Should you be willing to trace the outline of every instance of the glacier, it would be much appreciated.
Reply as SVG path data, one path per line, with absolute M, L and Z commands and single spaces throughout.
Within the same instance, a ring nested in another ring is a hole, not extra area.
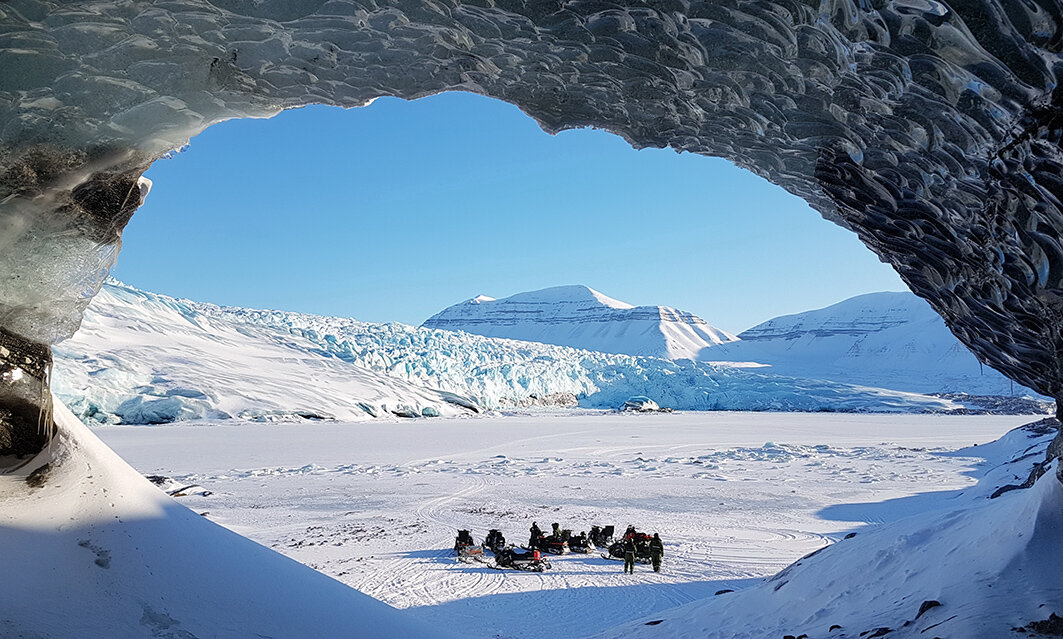
M 614 299 L 584 285 L 569 285 L 515 294 L 503 299 L 496 299 L 481 295 L 444 309 L 424 322 L 424 327 L 463 331 L 490 337 L 499 337 L 567 346 L 593 351 L 676 359 L 696 359 L 701 350 L 712 345 L 736 340 L 735 336 L 708 324 L 705 320 L 688 312 L 665 306 L 636 306 Z
M 808 378 L 790 377 L 734 366 L 606 353 L 392 323 L 384 324 L 292 312 L 228 307 L 171 298 L 114 282 L 106 284 L 87 310 L 79 333 L 55 347 L 55 394 L 87 423 L 160 423 L 193 419 L 243 419 L 257 421 L 328 419 L 353 421 L 396 416 L 468 415 L 482 409 L 503 409 L 552 403 L 550 398 L 573 397 L 585 409 L 617 409 L 633 396 L 647 396 L 665 407 L 681 410 L 827 411 L 848 412 L 965 412 L 979 408 L 956 399 Z

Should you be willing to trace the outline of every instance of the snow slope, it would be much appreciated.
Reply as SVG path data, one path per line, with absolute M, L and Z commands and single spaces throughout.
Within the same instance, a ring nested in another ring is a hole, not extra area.
M 700 353 L 699 360 L 718 362 L 755 362 L 772 366 L 762 371 L 791 376 L 822 379 L 921 393 L 942 393 L 955 392 L 979 395 L 1035 395 L 1030 389 L 1016 385 L 995 370 L 983 366 L 950 332 L 939 315 L 922 299 L 909 292 L 882 292 L 858 296 L 824 308 L 775 318 L 741 333 L 738 341 L 708 347 Z
M 481 335 L 560 345 L 600 352 L 659 357 L 669 359 L 695 359 L 702 348 L 735 340 L 734 336 L 710 325 L 702 319 L 690 313 L 665 306 L 634 306 L 614 299 L 586 286 L 572 285 L 521 293 L 499 300 L 482 295 L 447 308 L 424 322 L 423 327 L 460 331 Z
M 1019 428 L 994 443 L 964 450 L 982 455 L 990 462 L 978 474 L 979 484 L 938 502 L 934 508 L 841 541 L 808 555 L 755 587 L 719 595 L 601 633 L 598 639 L 756 639 L 791 636 L 846 638 L 890 636 L 897 639 L 930 637 L 981 638 L 1058 635 L 1063 623 L 1055 622 L 1055 631 L 1042 634 L 1031 630 L 1063 612 L 1063 588 L 1058 577 L 1063 569 L 1063 484 L 1057 474 L 1058 458 L 1030 489 L 1007 492 L 994 499 L 989 498 L 1000 486 L 1021 483 L 1036 462 L 1041 461 L 1056 428 Z
M 116 639 L 151 637 L 167 639 L 270 637 L 274 639 L 304 639 L 308 637 L 396 638 L 448 636 L 444 628 L 432 628 L 337 581 L 232 532 L 183 507 L 147 481 L 104 445 L 62 405 L 57 403 L 55 416 L 61 435 L 56 443 L 18 473 L 0 475 L 0 637 L 35 639 L 103 638 Z
M 106 285 L 90 308 L 76 337 L 55 348 L 55 392 L 82 418 L 111 423 L 157 423 L 196 418 L 284 419 L 297 416 L 357 420 L 393 413 L 459 415 L 467 412 L 471 401 L 339 359 L 322 355 L 312 341 L 290 333 L 252 324 L 227 321 L 222 315 L 205 312 L 203 306 L 118 285 Z
M 568 395 L 587 408 L 615 408 L 634 395 L 648 396 L 666 408 L 694 410 L 754 410 L 935 412 L 961 409 L 962 404 L 944 399 L 817 380 L 792 378 L 703 363 L 590 352 L 557 346 L 483 337 L 457 332 L 284 312 L 228 308 L 171 298 L 109 283 L 91 304 L 78 335 L 56 347 L 55 392 L 83 419 L 107 423 L 155 423 L 186 419 L 233 416 L 248 419 L 286 418 L 301 415 L 357 420 L 409 410 L 408 414 L 464 414 L 466 397 L 487 408 L 522 405 Z

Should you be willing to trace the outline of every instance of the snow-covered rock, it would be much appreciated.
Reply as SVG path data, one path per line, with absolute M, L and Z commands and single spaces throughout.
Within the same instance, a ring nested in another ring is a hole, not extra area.
M 571 285 L 520 293 L 499 300 L 481 295 L 445 309 L 424 322 L 423 327 L 461 331 L 481 335 L 568 346 L 593 351 L 675 359 L 696 359 L 700 351 L 708 346 L 735 341 L 735 336 L 710 325 L 704 320 L 688 312 L 664 306 L 636 306 L 614 299 L 586 286 Z
M 157 423 L 176 419 L 233 417 L 260 420 L 322 418 L 348 420 L 433 414 L 455 415 L 486 408 L 540 404 L 570 404 L 572 396 L 584 408 L 614 409 L 633 396 L 646 396 L 675 410 L 753 410 L 931 412 L 962 410 L 964 405 L 954 400 L 826 381 L 767 375 L 754 370 L 689 361 L 592 352 L 557 346 L 395 324 L 377 324 L 298 313 L 221 307 L 144 292 L 122 285 L 109 283 L 94 300 L 76 337 L 57 346 L 54 390 L 81 418 L 102 423 Z
M 941 317 L 922 299 L 909 292 L 881 292 L 857 296 L 824 308 L 775 318 L 738 334 L 741 340 L 713 346 L 701 352 L 700 360 L 718 362 L 753 362 L 771 366 L 761 371 L 790 376 L 823 379 L 919 393 L 959 393 L 1008 396 L 1034 395 L 1033 391 L 1018 385 L 991 368 L 981 365 L 971 352 L 949 331 Z

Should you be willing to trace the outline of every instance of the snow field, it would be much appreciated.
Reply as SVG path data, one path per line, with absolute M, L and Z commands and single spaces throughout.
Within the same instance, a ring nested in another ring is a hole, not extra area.
M 438 627 L 458 628 L 467 637 L 583 637 L 690 602 L 710 600 L 719 589 L 747 590 L 800 557 L 842 539 L 850 530 L 863 532 L 906 516 L 941 508 L 974 483 L 985 453 L 970 444 L 991 439 L 1024 421 L 1022 417 L 980 417 L 713 413 L 658 415 L 518 415 L 502 418 L 359 424 L 239 424 L 101 428 L 99 434 L 144 473 L 168 475 L 181 483 L 201 485 L 213 494 L 180 498 L 179 502 L 236 531 Z M 470 528 L 479 541 L 490 528 L 500 528 L 509 542 L 524 543 L 532 520 L 547 530 L 554 521 L 577 532 L 597 523 L 660 532 L 667 546 L 663 573 L 639 565 L 635 576 L 622 575 L 622 563 L 581 554 L 550 558 L 553 568 L 545 573 L 522 573 L 457 562 L 450 551 L 457 528 Z
M 73 416 L 61 403 L 56 403 L 55 418 L 61 434 L 49 449 L 17 473 L 0 475 L 0 569 L 0 637 L 35 639 L 119 639 L 151 637 L 170 639 L 271 637 L 275 639 L 304 639 L 308 637 L 445 637 L 447 629 L 432 629 L 371 598 L 211 522 L 180 505 L 128 466 Z

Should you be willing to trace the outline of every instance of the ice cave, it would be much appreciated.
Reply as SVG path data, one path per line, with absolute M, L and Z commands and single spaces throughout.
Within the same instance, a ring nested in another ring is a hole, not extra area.
M 1063 400 L 1063 88 L 1063 3 L 1058 0 L 666 0 L 615 3 L 590 0 L 419 0 L 384 3 L 367 0 L 108 0 L 68 2 L 10 0 L 0 4 L 0 461 L 10 469 L 46 446 L 54 428 L 49 388 L 50 346 L 72 335 L 88 302 L 100 288 L 120 248 L 122 230 L 151 187 L 141 176 L 149 165 L 213 124 L 231 118 L 268 116 L 309 103 L 357 107 L 383 95 L 411 99 L 450 90 L 474 92 L 515 104 L 549 132 L 592 126 L 615 133 L 636 147 L 662 147 L 727 158 L 802 197 L 826 218 L 853 231 L 943 316 L 951 329 L 982 361 L 1040 393 Z

